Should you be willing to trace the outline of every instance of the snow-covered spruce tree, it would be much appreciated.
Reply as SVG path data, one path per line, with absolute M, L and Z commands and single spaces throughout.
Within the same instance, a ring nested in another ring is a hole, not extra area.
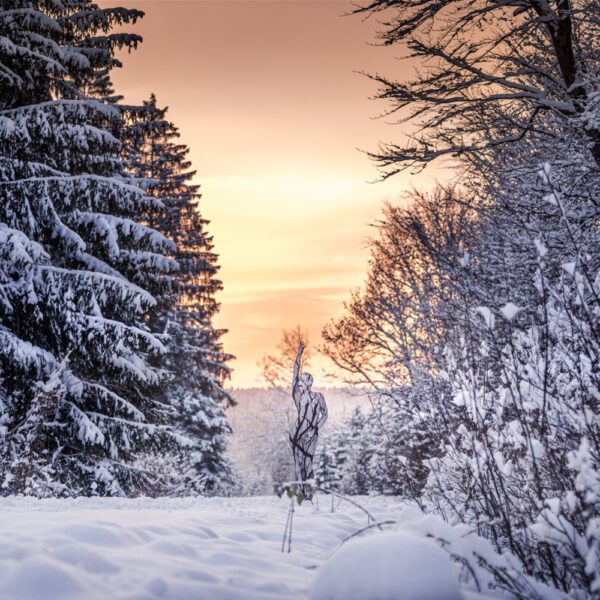
M 351 414 L 334 428 L 326 432 L 317 449 L 316 458 L 315 479 L 318 487 L 326 491 L 332 491 L 352 495 L 366 494 L 374 489 L 368 468 L 375 444 L 370 436 L 367 417 L 357 407 Z
M 328 429 L 319 441 L 315 459 L 316 466 L 315 471 L 315 480 L 318 487 L 326 491 L 334 491 L 341 492 L 341 483 L 349 449 L 349 442 L 348 421 L 343 421 L 334 428 Z
M 176 253 L 179 269 L 172 279 L 172 288 L 164 287 L 152 314 L 153 328 L 160 332 L 167 351 L 161 362 L 169 372 L 169 380 L 163 388 L 164 401 L 173 407 L 173 427 L 191 442 L 180 449 L 180 453 L 155 460 L 164 463 L 162 482 L 158 483 L 161 493 L 171 494 L 208 493 L 222 492 L 232 483 L 231 467 L 225 453 L 230 427 L 224 409 L 233 404 L 233 398 L 224 388 L 224 383 L 231 373 L 226 363 L 233 357 L 224 353 L 221 340 L 224 331 L 214 327 L 213 319 L 219 308 L 215 295 L 223 288 L 216 276 L 219 269 L 211 238 L 207 231 L 208 224 L 199 211 L 199 187 L 191 182 L 195 174 L 188 159 L 189 149 L 179 141 L 179 131 L 166 117 L 167 109 L 159 109 L 154 95 L 140 107 L 128 109 L 128 140 L 125 150 L 129 172 L 137 182 L 142 182 L 147 193 L 162 202 L 163 210 L 151 216 L 149 225 L 176 243 Z
M 357 408 L 351 416 L 326 433 L 317 450 L 315 476 L 317 484 L 321 489 L 332 490 L 348 494 L 364 494 L 373 492 L 404 497 L 415 501 L 422 506 L 421 493 L 428 472 L 424 463 L 433 444 L 426 430 L 429 420 L 426 415 L 411 415 L 402 396 L 397 397 L 381 394 L 374 394 L 373 407 L 366 415 Z M 418 393 L 413 388 L 407 388 L 402 394 Z M 420 416 L 424 431 L 417 424 Z
M 122 33 L 111 33 L 111 27 L 134 22 L 143 13 L 124 9 L 101 9 L 90 0 L 5 0 L 0 9 L 0 323 L 0 489 L 3 494 L 20 493 L 40 495 L 131 495 L 143 491 L 149 475 L 131 466 L 135 457 L 151 448 L 163 450 L 176 439 L 161 424 L 170 409 L 159 401 L 155 392 L 165 374 L 149 362 L 166 350 L 147 326 L 149 310 L 156 302 L 147 289 L 155 282 L 169 278 L 176 265 L 171 257 L 175 244 L 144 224 L 160 207 L 158 201 L 126 182 L 120 157 L 121 143 L 115 135 L 121 128 L 121 112 L 111 104 L 88 98 L 84 90 L 104 72 L 119 64 L 113 56 L 116 48 L 133 48 L 140 38 Z M 24 472 L 24 463 L 35 465 L 35 471 Z
M 367 418 L 359 408 L 355 408 L 346 425 L 347 436 L 347 453 L 341 473 L 342 476 L 340 486 L 344 493 L 355 495 L 363 495 L 368 493 L 371 489 L 369 477 L 368 467 L 373 448 L 367 436 L 363 435 L 366 424 Z
M 416 384 L 397 389 L 393 395 L 381 394 L 374 401 L 372 411 L 362 434 L 372 451 L 368 464 L 369 482 L 370 490 L 387 495 L 393 495 L 411 499 L 422 507 L 421 493 L 428 473 L 425 463 L 434 446 L 428 428 L 433 419 L 426 413 L 411 410 L 416 407 L 426 408 L 429 404 L 422 399 L 411 397 L 423 392 Z M 424 389 L 429 392 L 426 385 Z

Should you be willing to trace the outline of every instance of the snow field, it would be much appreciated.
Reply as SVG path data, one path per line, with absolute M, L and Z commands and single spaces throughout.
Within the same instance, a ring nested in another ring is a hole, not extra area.
M 404 533 L 376 533 L 348 541 L 337 554 L 342 540 L 367 525 L 365 513 L 343 502 L 332 514 L 329 499 L 322 499 L 318 508 L 306 503 L 295 509 L 291 553 L 280 551 L 290 501 L 271 497 L 246 498 L 142 499 L 96 499 L 38 500 L 18 498 L 0 498 L 0 600 L 165 600 L 256 600 L 293 598 L 383 600 L 458 600 L 457 573 L 442 550 L 429 541 Z M 364 500 L 377 521 L 391 520 L 403 507 L 386 498 Z

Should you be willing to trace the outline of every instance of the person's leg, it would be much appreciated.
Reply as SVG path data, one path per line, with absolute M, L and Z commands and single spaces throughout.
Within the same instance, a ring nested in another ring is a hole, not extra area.
M 316 429 L 310 429 L 300 438 L 298 447 L 299 451 L 298 454 L 301 464 L 301 481 L 305 481 L 314 479 L 313 460 L 317 442 L 317 433 Z M 304 494 L 307 499 L 311 499 L 313 490 L 309 486 L 304 486 L 303 489 Z
M 301 432 L 299 424 L 293 433 L 289 432 L 289 441 L 292 452 L 294 464 L 295 481 L 303 481 L 303 451 L 300 443 L 301 437 Z
M 316 449 L 318 437 L 318 433 L 316 428 L 310 431 L 310 436 L 307 441 L 307 446 L 305 447 L 308 479 L 314 479 L 313 460 Z

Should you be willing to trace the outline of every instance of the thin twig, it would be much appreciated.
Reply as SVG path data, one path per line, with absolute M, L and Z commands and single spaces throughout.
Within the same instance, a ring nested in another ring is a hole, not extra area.
M 360 535 L 365 532 L 378 526 L 381 531 L 381 526 L 386 525 L 396 524 L 396 521 L 392 520 L 388 520 L 380 523 L 374 523 L 363 528 L 355 532 L 349 536 L 342 540 L 341 545 L 345 544 L 349 540 Z

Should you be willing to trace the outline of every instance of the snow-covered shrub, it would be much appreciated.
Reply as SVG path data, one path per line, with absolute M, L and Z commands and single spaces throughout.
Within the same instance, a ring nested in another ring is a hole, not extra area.
M 405 465 L 412 451 L 420 456 L 428 484 L 412 498 L 450 519 L 461 519 L 491 541 L 497 552 L 511 552 L 525 573 L 552 587 L 576 595 L 597 594 L 598 526 L 597 478 L 599 429 L 599 318 L 600 244 L 595 190 L 599 184 L 598 171 L 581 142 L 582 136 L 563 127 L 563 144 L 550 148 L 534 138 L 528 146 L 507 149 L 481 160 L 485 173 L 462 195 L 456 192 L 448 201 L 459 206 L 446 212 L 443 205 L 419 201 L 406 209 L 388 209 L 375 246 L 366 290 L 354 297 L 346 316 L 325 331 L 331 356 L 356 379 L 372 384 L 379 394 L 397 398 L 396 411 L 380 411 L 381 433 L 392 432 L 392 453 Z M 410 498 L 406 474 L 389 470 L 390 487 Z M 372 442 L 373 461 L 385 478 L 386 455 Z M 443 217 L 463 212 L 460 228 Z M 555 168 L 536 162 L 543 155 L 555 158 Z M 515 160 L 523 161 L 517 169 L 509 166 Z M 568 148 L 570 161 L 561 160 Z
M 600 355 L 599 260 L 600 239 L 597 228 L 581 228 L 581 215 L 586 213 L 585 199 L 580 197 L 576 188 L 562 193 L 546 165 L 540 174 L 545 187 L 537 222 L 531 219 L 521 232 L 522 239 L 529 235 L 531 246 L 529 264 L 534 266 L 530 293 L 498 307 L 475 307 L 472 313 L 472 332 L 464 332 L 448 350 L 444 376 L 450 384 L 461 424 L 447 439 L 443 456 L 429 461 L 430 473 L 426 494 L 431 506 L 477 527 L 479 532 L 492 540 L 498 551 L 508 550 L 522 562 L 525 571 L 540 580 L 566 592 L 580 590 L 596 594 L 598 550 L 597 527 L 600 506 L 596 492 L 600 425 L 600 375 L 596 366 Z
M 389 395 L 409 386 L 402 399 L 421 388 L 420 402 L 407 403 L 398 422 L 410 422 L 414 414 L 426 414 L 428 437 L 423 458 L 429 476 L 419 501 L 449 520 L 460 520 L 488 540 L 496 554 L 513 556 L 512 573 L 492 572 L 492 581 L 522 598 L 531 597 L 527 588 L 520 589 L 520 575 L 575 597 L 598 597 L 598 486 L 600 407 L 600 254 L 598 194 L 600 178 L 598 2 L 544 4 L 526 0 L 520 4 L 453 2 L 392 2 L 373 0 L 357 11 L 387 12 L 381 37 L 388 44 L 403 42 L 428 63 L 418 77 L 402 83 L 377 75 L 382 97 L 417 127 L 409 143 L 384 145 L 373 155 L 388 176 L 410 166 L 427 164 L 439 156 L 459 157 L 460 187 L 426 196 L 418 193 L 407 208 L 387 207 L 375 241 L 365 289 L 354 295 L 344 315 L 325 330 L 329 355 L 353 379 Z

